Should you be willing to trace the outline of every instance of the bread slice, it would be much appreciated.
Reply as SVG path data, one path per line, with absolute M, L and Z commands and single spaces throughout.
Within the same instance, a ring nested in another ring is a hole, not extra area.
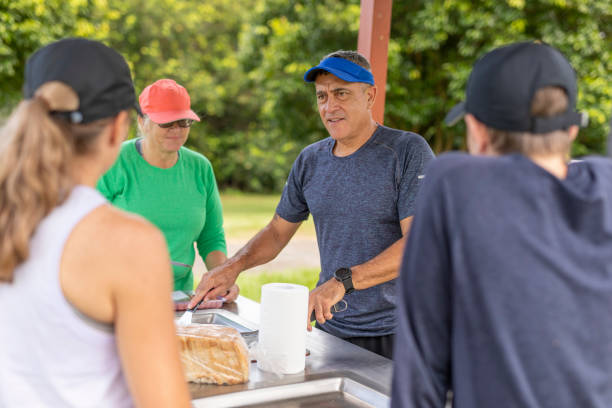
M 237 384 L 247 382 L 249 375 L 249 363 L 248 350 L 245 342 L 237 330 L 226 326 L 210 324 L 194 324 L 187 326 L 177 326 L 177 333 L 179 341 L 181 358 L 187 381 L 199 383 L 226 384 Z

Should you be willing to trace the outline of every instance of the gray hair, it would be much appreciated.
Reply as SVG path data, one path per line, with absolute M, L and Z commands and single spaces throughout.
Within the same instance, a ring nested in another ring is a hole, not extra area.
M 345 59 L 354 63 L 370 71 L 371 71 L 371 66 L 369 62 L 365 56 L 356 51 L 344 50 L 339 50 L 329 54 L 324 57 L 321 61 L 328 58 L 340 58 Z

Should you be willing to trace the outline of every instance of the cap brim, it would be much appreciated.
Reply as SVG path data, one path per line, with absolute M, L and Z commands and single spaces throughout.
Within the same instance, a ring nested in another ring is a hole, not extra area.
M 142 117 L 143 115 L 143 114 L 137 101 L 134 101 L 133 105 L 133 109 L 135 110 L 138 115 Z
M 463 118 L 467 112 L 466 113 L 465 106 L 465 102 L 460 102 L 451 109 L 445 117 L 444 121 L 447 126 L 453 126 Z
M 181 111 L 157 112 L 150 112 L 145 114 L 153 121 L 158 124 L 162 124 L 171 122 L 183 119 L 191 119 L 199 122 L 200 118 L 191 110 L 183 110 Z
M 319 73 L 324 72 L 330 73 L 343 80 L 347 82 L 360 82 L 369 83 L 360 78 L 344 71 L 328 67 L 317 66 L 310 69 L 305 73 L 304 78 L 304 82 L 315 82 L 316 77 Z

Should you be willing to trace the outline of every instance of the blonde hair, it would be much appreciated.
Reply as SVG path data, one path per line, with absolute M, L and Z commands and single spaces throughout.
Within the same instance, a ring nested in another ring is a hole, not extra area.
M 50 112 L 77 110 L 79 103 L 78 97 L 71 88 L 59 82 L 50 82 L 40 87 L 32 99 L 22 101 L 10 116 L 0 135 L 0 281 L 12 281 L 14 269 L 29 257 L 29 242 L 36 228 L 43 218 L 67 198 L 73 186 L 71 163 L 74 154 L 84 154 L 91 151 L 93 142 L 110 120 L 105 119 L 87 124 L 79 125 L 70 124 L 66 120 L 52 116 Z
M 544 134 L 539 134 L 535 135 L 528 132 L 517 132 L 503 131 L 487 127 L 490 138 L 491 148 L 499 154 L 520 153 L 527 156 L 532 155 L 561 155 L 569 157 L 572 139 L 566 130 L 559 130 Z M 533 98 L 530 110 L 531 115 L 535 117 L 550 117 L 566 111 L 568 104 L 568 97 L 563 89 L 555 86 L 549 86 L 538 89 Z

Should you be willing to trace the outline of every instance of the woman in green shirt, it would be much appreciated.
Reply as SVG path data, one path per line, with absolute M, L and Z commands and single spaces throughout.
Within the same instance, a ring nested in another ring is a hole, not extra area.
M 190 109 L 190 98 L 185 88 L 170 79 L 161 79 L 145 88 L 140 95 L 139 100 L 143 116 L 137 118 L 142 137 L 124 142 L 116 164 L 99 180 L 98 189 L 115 206 L 143 216 L 154 224 L 163 232 L 168 245 L 174 273 L 174 290 L 191 291 L 194 287 L 192 268 L 195 257 L 194 243 L 209 270 L 224 262 L 228 258 L 224 233 L 221 202 L 211 163 L 205 156 L 183 147 L 188 137 L 191 124 L 201 119 Z M 234 286 L 225 297 L 227 301 L 234 300 L 238 294 L 238 287 Z M 133 256 L 148 256 L 136 252 Z

